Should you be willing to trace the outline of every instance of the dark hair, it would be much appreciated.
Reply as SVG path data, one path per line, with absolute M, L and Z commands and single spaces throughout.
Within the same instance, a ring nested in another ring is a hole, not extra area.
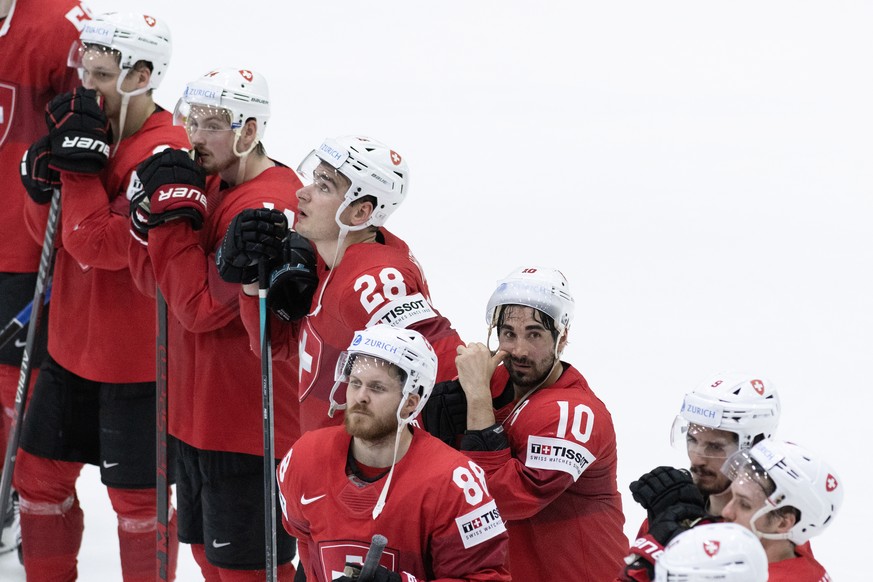
M 541 324 L 544 328 L 550 332 L 554 341 L 558 342 L 558 332 L 553 318 L 547 314 L 532 307 L 534 320 Z M 506 313 L 508 308 L 519 307 L 523 308 L 527 306 L 514 304 L 500 305 L 498 309 L 497 328 L 499 333 L 500 328 L 504 326 Z

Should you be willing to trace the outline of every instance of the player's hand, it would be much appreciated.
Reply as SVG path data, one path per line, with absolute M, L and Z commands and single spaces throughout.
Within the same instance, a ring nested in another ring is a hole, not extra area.
M 677 535 L 691 528 L 701 520 L 707 517 L 707 513 L 702 506 L 695 503 L 689 503 L 679 502 L 664 509 L 649 524 L 648 534 L 659 543 L 664 546 Z
M 313 297 L 318 285 L 316 255 L 309 241 L 294 231 L 287 231 L 287 235 L 283 242 L 282 253 L 277 266 L 271 273 L 266 305 L 283 321 L 295 321 L 309 313 Z
M 389 570 L 383 566 L 379 565 L 373 576 L 368 580 L 359 577 L 361 572 L 362 566 L 358 564 L 346 563 L 343 576 L 334 580 L 333 582 L 410 582 L 418 579 L 405 572 L 398 573 Z
M 473 342 L 465 346 L 457 347 L 456 365 L 458 372 L 458 378 L 469 402 L 474 399 L 480 400 L 487 398 L 490 406 L 490 386 L 491 378 L 496 368 L 508 354 L 505 350 L 499 350 L 493 354 L 483 343 Z
M 215 259 L 219 274 L 224 281 L 232 283 L 255 283 L 258 279 L 258 264 L 264 260 L 272 261 L 282 255 L 284 242 L 288 231 L 288 222 L 284 214 L 277 210 L 261 208 L 259 209 L 245 209 L 233 219 L 229 225 Z
M 60 188 L 61 184 L 59 172 L 50 167 L 51 155 L 51 144 L 47 134 L 33 143 L 25 153 L 20 166 L 21 180 L 30 198 L 37 204 L 46 204 L 50 202 L 54 188 Z
M 466 429 L 467 409 L 467 403 L 466 396 L 458 380 L 439 382 L 434 385 L 432 392 L 421 413 L 424 427 L 429 433 L 451 446 L 455 446 L 455 442 L 458 436 L 463 434 Z
M 705 500 L 688 472 L 668 466 L 659 466 L 631 483 L 629 487 L 634 500 L 647 510 L 650 523 L 668 507 L 678 503 L 687 503 L 696 505 L 702 508 L 705 506 Z
M 109 122 L 98 100 L 96 91 L 80 87 L 70 92 L 56 96 L 46 106 L 46 119 L 51 147 L 51 166 L 57 169 L 73 172 L 91 174 L 100 172 L 107 165 L 110 151 Z
M 148 193 L 143 190 L 139 190 L 130 200 L 130 206 L 131 234 L 143 244 L 147 244 L 148 232 L 151 228 L 148 223 L 150 216 L 150 199 Z
M 183 218 L 190 220 L 193 230 L 199 230 L 202 226 L 206 210 L 206 177 L 204 171 L 192 159 L 186 150 L 168 148 L 142 161 L 137 168 L 137 175 L 149 200 L 149 207 L 147 211 L 140 205 L 144 215 L 149 215 L 146 224 L 148 228 L 153 228 L 174 219 Z

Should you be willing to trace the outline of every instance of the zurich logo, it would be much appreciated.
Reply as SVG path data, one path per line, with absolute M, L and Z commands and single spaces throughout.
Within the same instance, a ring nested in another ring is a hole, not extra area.
M 352 343 L 353 346 L 356 346 L 360 344 L 363 338 L 362 337 L 359 333 L 358 335 L 356 335 Z

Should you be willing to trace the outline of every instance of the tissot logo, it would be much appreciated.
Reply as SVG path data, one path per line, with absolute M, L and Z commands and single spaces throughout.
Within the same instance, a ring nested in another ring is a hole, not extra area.
M 462 524 L 463 533 L 470 533 L 486 526 L 495 521 L 500 520 L 500 516 L 499 511 L 495 508 L 485 512 L 479 516 L 463 524 Z

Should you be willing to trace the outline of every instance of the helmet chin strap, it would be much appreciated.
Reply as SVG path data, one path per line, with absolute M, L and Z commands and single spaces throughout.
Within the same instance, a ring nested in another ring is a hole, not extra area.
M 760 532 L 755 525 L 757 520 L 774 509 L 770 507 L 765 503 L 765 505 L 755 512 L 750 520 L 750 527 L 752 532 L 760 539 L 777 540 L 788 540 L 791 532 L 777 533 L 770 533 Z
M 119 75 L 116 87 L 117 91 L 122 97 L 119 115 L 119 134 L 114 148 L 112 148 L 111 157 L 115 156 L 118 150 L 118 147 L 124 136 L 127 113 L 131 97 L 143 94 L 149 90 L 149 85 L 140 88 L 133 91 L 127 92 L 122 89 L 122 84 L 127 75 L 132 69 L 127 73 Z
M 241 136 L 242 126 L 234 131 L 235 136 L 232 148 L 234 154 L 240 159 L 239 162 L 235 186 L 241 184 L 245 175 L 246 163 L 248 156 L 255 148 L 260 141 L 256 138 L 245 151 L 241 152 L 236 149 Z

